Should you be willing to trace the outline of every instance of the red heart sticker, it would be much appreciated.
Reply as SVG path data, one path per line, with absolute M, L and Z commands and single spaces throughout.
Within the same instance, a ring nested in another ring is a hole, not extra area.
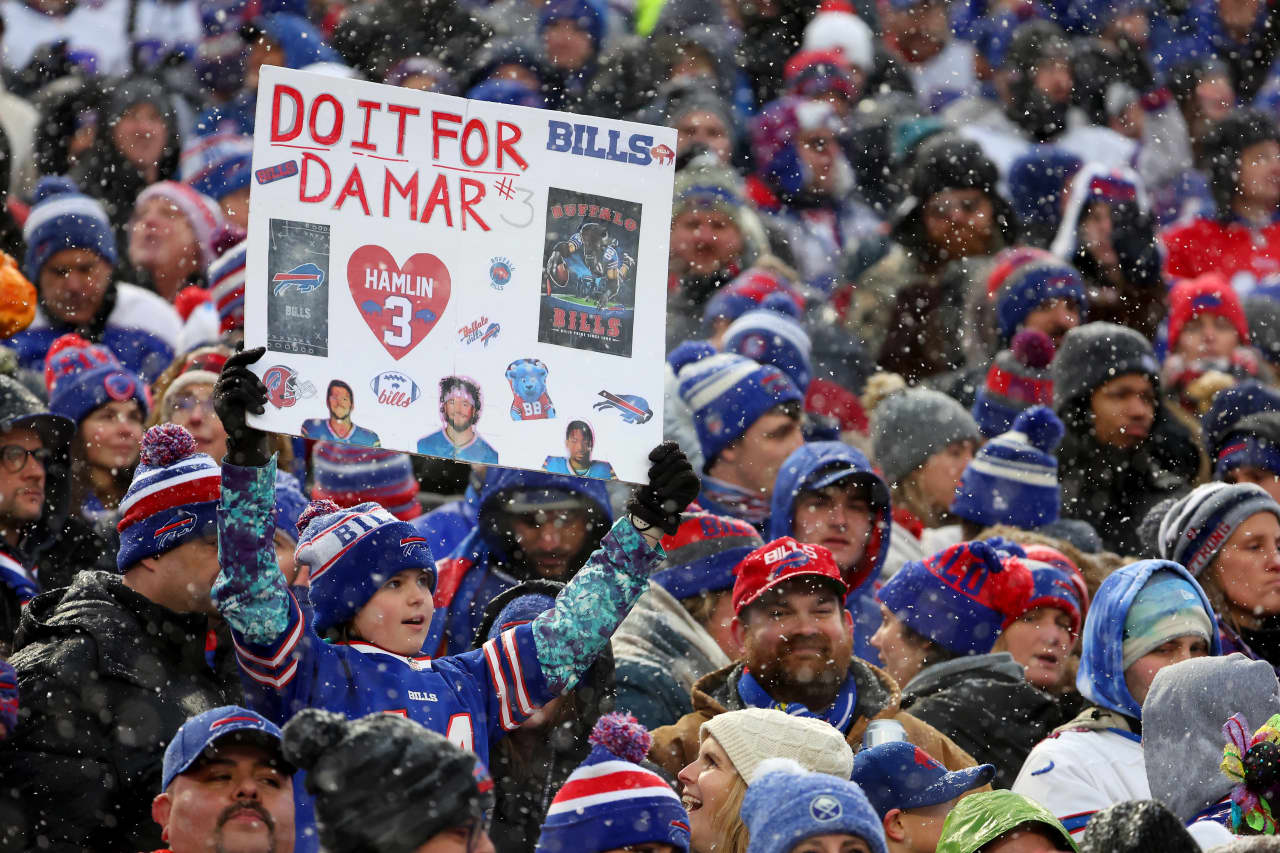
M 434 328 L 444 313 L 451 291 L 451 280 L 448 270 L 439 258 L 429 253 L 415 253 L 401 267 L 385 248 L 366 244 L 352 253 L 347 266 L 348 285 L 355 304 L 371 330 L 392 357 L 399 360 L 413 350 Z

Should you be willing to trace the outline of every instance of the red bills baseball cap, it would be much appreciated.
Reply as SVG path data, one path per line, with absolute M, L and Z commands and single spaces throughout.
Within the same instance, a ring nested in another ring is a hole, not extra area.
M 755 602 L 763 594 L 777 585 L 795 578 L 806 576 L 825 579 L 839 587 L 842 598 L 848 588 L 830 551 L 823 546 L 799 542 L 791 537 L 782 537 L 754 550 L 739 563 L 735 571 L 736 577 L 733 589 L 733 603 L 735 614 L 740 614 L 745 607 Z

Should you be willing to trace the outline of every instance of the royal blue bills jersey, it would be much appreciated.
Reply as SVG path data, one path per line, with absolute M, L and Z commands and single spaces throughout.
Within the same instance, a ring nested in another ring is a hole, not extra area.
M 315 635 L 308 607 L 304 609 L 291 592 L 290 616 L 286 630 L 270 645 L 250 645 L 238 631 L 233 633 L 247 704 L 281 726 L 301 708 L 314 707 L 335 711 L 353 719 L 375 712 L 396 713 L 423 724 L 462 748 L 473 750 L 488 765 L 490 744 L 518 726 L 553 697 L 536 656 L 532 628 L 528 623 L 507 630 L 477 649 L 445 658 L 403 657 L 366 642 L 328 643 Z

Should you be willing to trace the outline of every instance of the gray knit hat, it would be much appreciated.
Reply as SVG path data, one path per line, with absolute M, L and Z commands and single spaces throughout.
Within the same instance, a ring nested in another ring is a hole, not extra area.
M 911 388 L 891 394 L 877 405 L 871 417 L 872 460 L 883 470 L 885 481 L 892 485 L 900 482 L 927 461 L 929 457 L 955 442 L 968 440 L 981 443 L 982 435 L 974 418 L 961 404 L 946 394 L 931 389 Z
M 1197 487 L 1167 508 L 1159 524 L 1157 542 L 1161 558 L 1180 563 L 1194 576 L 1198 577 L 1210 565 L 1232 533 L 1245 521 L 1257 513 L 1270 512 L 1280 520 L 1280 506 L 1266 491 L 1256 484 L 1232 484 L 1213 482 Z
M 1108 322 L 1093 322 L 1069 330 L 1050 366 L 1054 385 L 1054 408 L 1061 415 L 1072 402 L 1089 395 L 1101 385 L 1120 376 L 1137 373 L 1147 376 L 1155 388 L 1159 389 L 1159 366 L 1150 343 L 1138 331 Z
M 701 725 L 700 736 L 712 735 L 728 755 L 738 773 L 748 782 L 753 778 L 759 763 L 771 758 L 787 758 L 795 761 L 809 771 L 823 773 L 847 780 L 851 775 L 854 761 L 852 750 L 839 731 L 828 723 L 817 719 L 793 716 L 778 710 L 754 707 L 719 714 Z
M 1146 758 L 1146 770 L 1152 796 L 1166 805 L 1182 821 L 1189 822 L 1204 809 L 1225 799 L 1234 783 L 1220 771 L 1226 739 L 1221 730 L 1231 715 L 1242 712 L 1253 725 L 1260 725 L 1280 710 L 1280 684 L 1271 665 L 1265 661 L 1253 661 L 1238 653 L 1223 657 L 1198 657 L 1162 668 L 1155 677 L 1142 707 L 1143 751 Z

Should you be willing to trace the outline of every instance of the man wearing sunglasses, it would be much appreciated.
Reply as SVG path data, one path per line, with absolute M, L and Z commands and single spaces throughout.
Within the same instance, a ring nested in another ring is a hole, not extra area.
M 93 850 L 157 850 L 164 846 L 143 792 L 161 790 L 164 748 L 189 716 L 241 701 L 231 643 L 211 642 L 211 584 L 218 571 L 216 516 L 221 481 L 219 467 L 181 426 L 165 424 L 149 429 L 142 442 L 141 461 L 120 506 L 119 542 L 114 571 L 79 571 L 67 587 L 38 594 L 23 611 L 12 660 L 22 698 L 18 723 L 6 750 L 0 753 L 0 825 L 17 837 L 14 849 Z M 45 414 L 0 419 L 0 536 L 39 511 L 38 490 L 62 469 L 45 450 L 57 447 L 64 460 L 71 422 Z M 19 393 L 0 378 L 0 414 L 7 393 Z

